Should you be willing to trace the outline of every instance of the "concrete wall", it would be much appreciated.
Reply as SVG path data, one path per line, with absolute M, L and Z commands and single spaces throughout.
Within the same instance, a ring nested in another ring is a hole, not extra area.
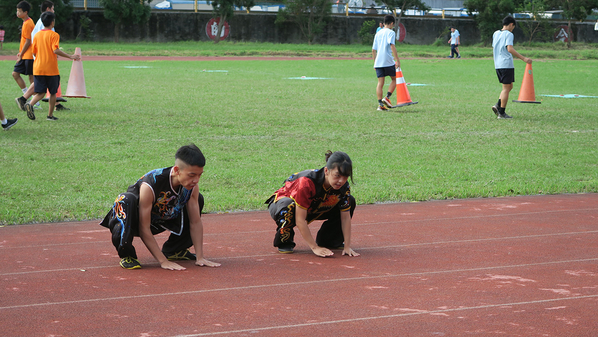
M 203 13 L 168 11 L 153 11 L 148 22 L 142 26 L 123 24 L 120 30 L 120 42 L 136 42 L 140 41 L 163 42 L 192 40 L 193 41 L 210 41 L 205 32 L 206 25 L 212 17 L 212 13 Z M 276 13 L 248 13 L 237 12 L 228 22 L 231 28 L 229 41 L 254 41 L 278 43 L 304 43 L 299 28 L 292 23 L 281 27 L 274 25 Z M 480 34 L 473 20 L 465 18 L 403 17 L 400 22 L 406 27 L 406 36 L 404 42 L 412 44 L 432 44 L 448 26 L 454 25 L 460 30 L 462 44 L 479 43 Z M 74 11 L 71 19 L 56 29 L 65 40 L 74 40 L 82 32 L 79 38 L 87 38 L 94 41 L 114 41 L 114 25 L 104 17 L 102 11 Z M 344 44 L 361 43 L 358 34 L 364 21 L 369 20 L 382 21 L 383 15 L 364 16 L 366 15 L 355 16 L 333 16 L 324 33 L 315 42 L 322 44 Z M 575 41 L 590 42 L 598 42 L 598 32 L 593 31 L 593 23 L 580 23 L 573 26 Z M 91 20 L 89 28 L 93 31 L 93 35 L 85 37 L 85 31 L 81 29 L 81 16 L 88 16 Z M 515 30 L 515 42 L 523 42 L 524 38 L 522 32 Z M 448 33 L 441 37 L 448 39 Z

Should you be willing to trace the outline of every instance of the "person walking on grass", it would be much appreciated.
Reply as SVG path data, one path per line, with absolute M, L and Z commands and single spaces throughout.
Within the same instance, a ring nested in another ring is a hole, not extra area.
M 24 91 L 22 96 L 16 99 L 17 104 L 21 110 L 25 111 L 25 105 L 27 101 L 34 93 L 34 84 L 32 83 L 25 93 Z M 36 34 L 45 28 L 40 16 L 40 17 L 31 33 L 31 40 L 33 44 Z M 54 3 L 50 1 L 43 1 L 40 7 L 42 13 L 46 12 L 50 12 L 55 13 L 54 8 Z M 56 111 L 69 110 L 60 103 L 55 105 Z M 51 31 L 56 31 L 53 27 Z
M 352 161 L 346 153 L 329 151 L 325 154 L 326 166 L 320 169 L 302 171 L 292 175 L 285 181 L 284 186 L 277 190 L 266 202 L 269 212 L 277 227 L 273 245 L 278 248 L 279 253 L 293 253 L 295 245 L 294 238 L 294 226 L 298 228 L 301 235 L 314 254 L 321 257 L 333 256 L 331 249 L 342 249 L 342 255 L 357 256 L 360 255 L 351 249 L 351 220 L 356 204 L 354 197 L 350 193 L 348 179 L 352 177 Z M 307 225 L 315 220 L 327 220 L 322 224 L 315 241 Z
M 139 237 L 163 269 L 174 270 L 185 270 L 184 267 L 172 261 L 179 260 L 195 260 L 195 265 L 217 267 L 221 264 L 207 260 L 203 256 L 203 226 L 201 214 L 204 204 L 204 199 L 198 188 L 198 182 L 203 172 L 205 164 L 205 157 L 196 145 L 190 144 L 179 148 L 176 152 L 174 166 L 152 170 L 147 173 L 116 198 L 113 207 L 100 224 L 112 232 L 112 241 L 120 258 L 120 266 L 125 269 L 141 269 L 133 242 L 134 237 Z M 154 235 L 166 231 L 171 231 L 169 237 L 160 250 Z M 189 251 L 190 246 L 194 246 L 195 254 Z
M 16 16 L 23 21 L 21 29 L 21 37 L 20 41 L 19 52 L 17 55 L 17 61 L 12 72 L 12 76 L 23 93 L 24 95 L 28 88 L 25 82 L 21 76 L 22 75 L 28 76 L 30 84 L 33 84 L 33 65 L 34 61 L 31 46 L 32 42 L 31 38 L 31 34 L 35 26 L 32 19 L 28 16 L 31 9 L 30 3 L 26 1 L 22 1 L 17 4 L 17 9 Z
M 377 110 L 381 111 L 386 110 L 392 107 L 392 103 L 390 102 L 390 98 L 396 88 L 396 69 L 400 67 L 400 61 L 397 54 L 395 43 L 395 33 L 393 29 L 395 22 L 394 16 L 390 15 L 386 15 L 384 19 L 384 28 L 377 32 L 374 38 L 372 50 L 372 55 L 374 59 L 374 66 L 378 80 L 376 91 L 378 102 L 378 106 Z M 383 96 L 383 92 L 386 75 L 392 79 L 386 96 Z
M 449 57 L 448 55 L 448 58 L 452 58 L 456 57 L 457 58 L 461 58 L 459 51 L 460 39 L 460 34 L 458 30 L 454 27 L 450 27 L 451 33 L 451 37 L 448 42 L 450 44 L 451 48 L 451 53 Z
M 516 26 L 516 20 L 510 16 L 506 16 L 502 21 L 503 26 L 501 30 L 497 30 L 493 35 L 493 39 L 492 43 L 495 68 L 498 79 L 502 85 L 502 89 L 497 103 L 491 107 L 498 119 L 508 119 L 513 117 L 506 114 L 506 110 L 509 94 L 513 87 L 513 83 L 515 79 L 513 56 L 518 58 L 529 64 L 532 64 L 532 59 L 525 57 L 516 51 L 513 47 L 513 41 L 514 37 L 512 32 Z
M 45 28 L 37 34 L 32 46 L 32 51 L 35 58 L 33 69 L 34 79 L 34 88 L 35 94 L 30 103 L 25 103 L 25 109 L 29 119 L 34 120 L 35 116 L 33 106 L 42 99 L 47 91 L 50 93 L 49 101 L 49 110 L 47 120 L 56 121 L 58 118 L 53 115 L 56 101 L 56 95 L 60 82 L 60 78 L 57 59 L 57 56 L 62 56 L 70 59 L 77 60 L 81 59 L 79 55 L 70 55 L 59 49 L 60 35 L 51 30 L 55 24 L 55 14 L 49 11 L 42 13 L 41 18 Z
M 12 127 L 17 124 L 18 120 L 17 118 L 12 119 L 8 119 L 5 117 L 3 109 L 1 103 L 0 106 L 0 120 L 2 127 L 3 130 L 6 131 L 10 129 Z

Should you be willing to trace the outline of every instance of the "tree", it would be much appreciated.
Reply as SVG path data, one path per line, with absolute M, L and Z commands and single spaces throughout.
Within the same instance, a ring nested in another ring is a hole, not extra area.
M 583 21 L 591 14 L 593 9 L 598 7 L 598 0 L 547 0 L 549 6 L 553 9 L 558 9 L 563 10 L 562 16 L 568 21 L 568 31 L 571 37 L 571 24 L 572 20 Z M 569 39 L 567 45 L 570 49 L 571 45 L 571 39 Z
M 398 16 L 395 16 L 396 20 L 394 29 L 397 34 L 397 39 L 399 35 L 398 31 L 401 18 L 405 10 L 412 9 L 420 10 L 425 11 L 429 11 L 430 7 L 425 4 L 422 0 L 376 0 L 376 3 L 380 4 L 384 4 L 386 6 L 390 9 L 394 9 L 399 8 L 400 10 Z
M 16 17 L 16 6 L 22 0 L 2 0 L 2 4 L 0 6 L 0 24 L 4 26 L 6 31 L 5 38 L 6 41 L 20 41 L 20 28 L 22 24 L 22 21 Z M 72 13 L 73 8 L 69 0 L 53 0 L 56 17 L 56 30 L 60 35 L 61 24 L 69 19 Z M 41 14 L 40 5 L 45 0 L 28 0 L 32 7 L 28 15 L 36 22 L 39 18 Z
M 148 0 L 100 0 L 101 5 L 104 7 L 104 17 L 114 23 L 114 34 L 115 42 L 119 43 L 119 34 L 120 26 L 123 21 L 135 25 L 146 23 L 149 18 L 151 10 Z
M 308 44 L 312 43 L 318 35 L 322 33 L 327 22 L 331 16 L 331 2 L 328 0 L 284 0 L 285 8 L 280 10 L 279 11 L 276 20 L 276 24 L 281 25 L 291 21 L 298 25 L 303 36 L 308 40 Z
M 480 31 L 481 39 L 484 44 L 488 44 L 491 40 L 493 32 L 502 27 L 502 21 L 505 16 L 515 12 L 517 5 L 520 5 L 521 1 L 515 0 L 465 0 L 464 5 L 467 9 L 468 14 L 473 17 Z
M 538 37 L 543 40 L 548 40 L 548 38 L 552 36 L 554 30 L 549 19 L 542 14 L 546 11 L 546 0 L 525 0 L 524 4 L 516 11 L 531 14 L 531 19 L 518 20 L 518 25 L 522 30 L 525 35 L 529 37 L 528 44 L 531 44 L 534 37 Z
M 235 6 L 240 7 L 244 7 L 249 8 L 254 6 L 254 0 L 213 0 L 211 3 L 213 7 L 213 15 L 215 18 L 219 18 L 217 33 L 214 39 L 214 43 L 219 43 L 225 21 L 229 18 L 233 16 Z

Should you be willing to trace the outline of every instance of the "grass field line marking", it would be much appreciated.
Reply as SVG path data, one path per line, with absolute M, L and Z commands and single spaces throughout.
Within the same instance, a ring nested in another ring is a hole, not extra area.
M 163 293 L 141 295 L 112 297 L 88 299 L 54 302 L 37 303 L 18 305 L 13 305 L 0 307 L 0 311 L 13 309 L 30 308 L 60 305 L 67 305 L 88 303 L 125 300 L 171 296 L 191 295 L 196 294 L 206 293 L 240 291 L 278 287 L 299 286 L 338 282 L 349 282 L 367 280 L 416 276 L 434 275 L 483 271 L 504 269 L 517 268 L 527 268 L 537 266 L 541 266 L 594 261 L 598 261 L 598 257 L 592 258 L 558 261 L 554 261 L 524 264 L 497 266 L 493 266 L 470 268 L 443 270 L 381 275 L 339 278 L 335 279 L 303 281 L 268 284 L 264 284 L 249 286 L 244 286 L 186 291 Z
M 353 318 L 327 321 L 273 326 L 249 329 L 232 330 L 194 334 L 176 335 L 174 337 L 193 337 L 208 336 L 243 333 L 256 333 L 262 331 L 266 331 L 280 329 L 287 329 L 305 327 L 311 327 L 316 326 L 356 322 L 404 317 L 420 315 L 428 315 L 446 313 L 497 308 L 506 307 L 530 305 L 566 301 L 597 298 L 598 294 L 563 298 L 554 298 L 539 300 L 506 303 L 482 305 L 478 306 L 464 307 L 450 309 L 426 310 L 389 315 Z
M 395 223 L 415 222 L 432 221 L 444 221 L 449 220 L 472 219 L 502 217 L 518 216 L 527 215 L 533 215 L 551 213 L 567 212 L 584 211 L 598 211 L 598 208 L 587 208 L 583 209 L 576 209 L 554 210 L 531 212 L 500 214 L 483 215 L 465 216 L 428 218 L 424 219 L 410 219 L 389 221 L 373 222 L 365 222 L 356 224 L 354 225 L 362 226 L 382 224 Z

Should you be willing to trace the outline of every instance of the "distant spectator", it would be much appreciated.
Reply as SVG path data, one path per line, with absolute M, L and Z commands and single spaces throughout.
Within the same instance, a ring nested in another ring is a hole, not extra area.
M 384 28 L 384 24 L 385 23 L 381 22 L 380 21 L 379 26 L 376 31 L 376 33 L 382 29 Z
M 4 26 L 2 25 L 0 25 L 0 50 L 4 49 L 3 48 L 3 44 L 5 33 Z
M 458 48 L 460 44 L 460 36 L 459 32 L 456 28 L 452 27 L 450 28 L 451 32 L 451 37 L 448 42 L 451 46 L 451 53 L 449 57 L 448 55 L 448 58 L 452 58 L 454 57 L 459 58 L 461 57 Z

